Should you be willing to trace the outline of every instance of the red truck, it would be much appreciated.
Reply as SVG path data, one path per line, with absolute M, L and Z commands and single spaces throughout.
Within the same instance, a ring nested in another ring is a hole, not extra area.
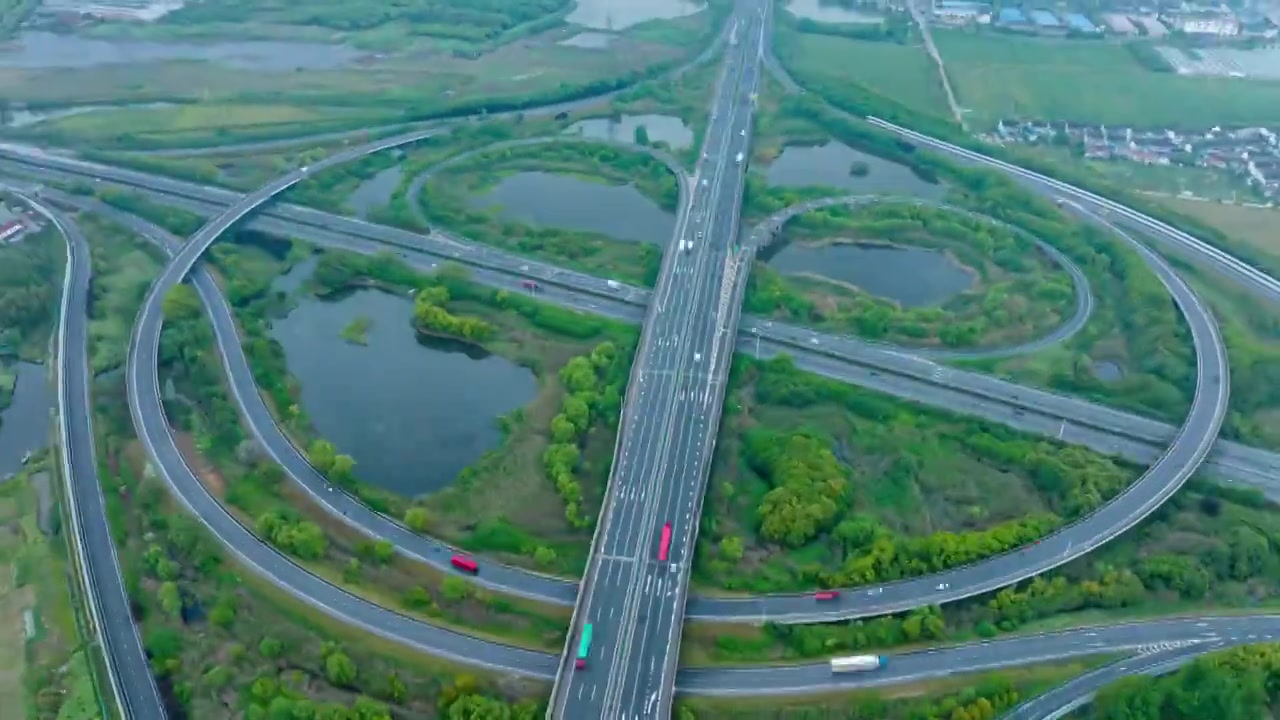
M 520 284 L 522 288 L 532 292 L 538 290 L 539 286 L 537 282 L 532 280 L 522 280 Z
M 815 599 L 819 601 L 829 601 L 837 599 L 839 595 L 838 591 L 828 590 L 830 591 L 820 591 L 815 594 Z

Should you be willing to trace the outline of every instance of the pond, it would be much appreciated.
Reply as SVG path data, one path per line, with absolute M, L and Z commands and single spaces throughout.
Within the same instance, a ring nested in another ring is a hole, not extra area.
M 869 10 L 852 9 L 843 5 L 857 3 L 838 3 L 827 0 L 790 0 L 786 8 L 788 12 L 797 17 L 823 23 L 844 24 L 872 24 L 884 22 L 883 16 Z
M 0 44 L 0 67 L 30 69 L 73 68 L 82 69 L 112 64 L 183 60 L 208 61 L 253 71 L 291 71 L 297 69 L 332 69 L 350 65 L 365 54 L 355 49 L 339 45 L 278 41 L 165 42 L 118 39 L 100 39 L 38 31 L 20 33 L 16 40 Z
M 574 134 L 594 139 L 602 139 L 621 142 L 636 142 L 636 128 L 643 127 L 650 143 L 663 142 L 675 149 L 684 149 L 692 146 L 694 138 L 692 129 L 687 126 L 681 118 L 667 115 L 647 114 L 643 115 L 623 115 L 618 118 L 591 118 L 578 121 L 565 130 L 565 134 Z
M 1095 362 L 1092 369 L 1095 377 L 1104 382 L 1117 382 L 1124 379 L 1124 370 L 1121 365 L 1115 362 L 1103 360 Z
M 941 199 L 946 193 L 946 185 L 928 183 L 916 175 L 910 168 L 854 149 L 846 145 L 834 141 L 820 146 L 789 146 L 765 170 L 767 182 L 772 185 L 789 187 L 822 186 L 846 189 L 852 194 L 881 194 L 904 195 L 927 199 Z M 852 172 L 856 162 L 865 167 L 865 174 L 859 175 Z
M 17 362 L 0 371 L 16 375 L 16 382 L 11 403 L 0 415 L 0 479 L 5 478 L 21 469 L 24 456 L 47 446 L 51 430 L 50 411 L 55 401 L 54 389 L 48 381 L 44 365 L 25 362 Z
M 355 189 L 347 199 L 346 204 L 362 218 L 367 218 L 369 213 L 374 210 L 385 206 L 389 203 L 395 190 L 401 181 L 403 172 L 401 165 L 397 165 L 378 172 L 375 176 L 365 181 Z
M 621 30 L 649 20 L 672 19 L 691 15 L 705 8 L 705 3 L 692 0 L 577 0 L 576 7 L 565 19 L 569 23 L 596 29 L 611 30 Z
M 785 274 L 815 276 L 854 286 L 869 294 L 893 300 L 906 307 L 936 306 L 971 288 L 975 281 L 974 275 L 941 251 L 917 247 L 841 241 L 822 245 L 790 243 L 771 253 L 762 253 L 762 257 L 772 269 Z
M 675 218 L 631 185 L 611 185 L 567 175 L 541 172 L 521 172 L 504 178 L 488 192 L 472 201 L 474 207 L 496 207 L 503 218 L 542 227 L 553 227 L 600 233 L 619 240 L 665 244 L 673 233 Z
M 366 482 L 406 496 L 416 496 L 439 490 L 501 441 L 498 419 L 530 402 L 538 391 L 536 376 L 526 368 L 471 346 L 440 340 L 417 339 L 411 327 L 412 299 L 363 289 L 331 302 L 307 297 L 288 316 L 275 322 L 271 334 L 283 345 L 289 369 L 300 383 L 300 402 L 319 434 L 355 460 L 357 475 Z M 342 340 L 343 329 L 359 317 L 371 320 L 364 346 Z

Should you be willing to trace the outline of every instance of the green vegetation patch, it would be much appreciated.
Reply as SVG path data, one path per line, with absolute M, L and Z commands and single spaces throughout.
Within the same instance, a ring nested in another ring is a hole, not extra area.
M 799 372 L 787 357 L 762 363 L 739 358 L 710 487 L 695 575 L 702 584 L 737 591 L 772 592 L 873 584 L 936 572 L 1012 550 L 1096 509 L 1135 479 L 1136 471 L 1082 448 L 1065 446 L 976 420 L 925 409 L 873 392 Z
M 889 97 L 916 112 L 942 117 L 948 114 L 946 98 L 935 66 L 922 45 L 916 42 L 881 42 L 780 29 L 775 35 L 775 54 L 798 79 L 839 76 L 843 82 L 855 84 L 873 93 Z
M 185 7 L 163 18 L 163 23 L 178 25 L 245 23 L 315 26 L 341 32 L 369 30 L 390 24 L 410 28 L 414 34 L 472 42 L 492 41 L 521 25 L 534 24 L 544 27 L 559 21 L 559 16 L 571 7 L 569 0 L 413 0 L 387 7 L 329 0 L 323 0 L 302 6 L 283 0 L 210 0 Z
M 666 166 L 645 153 L 599 144 L 574 141 L 535 144 L 479 153 L 430 177 L 417 201 L 429 221 L 478 241 L 576 269 L 634 283 L 653 284 L 661 261 L 661 245 L 618 240 L 596 233 L 549 227 L 534 227 L 522 222 L 502 219 L 496 209 L 473 207 L 471 198 L 495 186 L 502 178 L 521 172 L 559 173 L 616 185 L 629 184 L 667 210 L 674 211 L 679 191 L 677 181 Z M 659 243 L 667 238 L 654 238 Z
M 1148 70 L 1121 44 L 1083 42 L 985 32 L 937 31 L 933 36 L 962 106 L 971 110 L 983 126 L 993 126 L 998 119 L 1012 117 L 1146 127 L 1210 128 L 1219 125 L 1272 125 L 1280 120 L 1280 82 L 1256 79 L 1245 82 L 1222 82 L 1222 78 L 1189 76 Z
M 0 244 L 0 356 L 16 356 L 31 360 L 42 359 L 46 350 L 51 328 L 57 316 L 65 258 L 65 245 L 54 229 L 48 228 L 37 234 L 29 235 L 18 242 Z
M 1089 555 L 1028 582 L 940 608 L 926 607 L 901 615 L 826 624 L 749 626 L 695 623 L 688 625 L 682 651 L 686 662 L 705 665 L 791 662 L 865 651 L 908 651 L 947 642 L 961 643 L 1008 633 L 1031 633 L 1168 616 L 1257 612 L 1280 603 L 1280 564 L 1266 549 L 1280 538 L 1280 508 L 1268 502 L 1259 492 L 1195 480 L 1140 526 Z
M 149 244 L 140 242 L 132 231 L 112 221 L 93 215 L 80 215 L 77 221 L 89 239 L 94 273 L 89 306 L 90 368 L 95 375 L 123 367 L 127 357 L 136 310 L 164 263 L 160 251 Z
M 947 347 L 987 347 L 1014 344 L 1044 335 L 1065 321 L 1075 309 L 1075 292 L 1070 276 L 1040 250 L 1028 234 L 953 210 L 893 202 L 847 206 L 839 205 L 801 215 L 791 221 L 765 255 L 785 250 L 787 244 L 817 247 L 843 244 L 930 248 L 943 252 L 974 278 L 975 286 L 937 307 L 905 308 L 892 301 L 873 296 L 853 286 L 818 275 L 788 276 L 773 270 L 762 262 L 753 269 L 745 307 L 749 312 L 795 321 L 803 324 L 906 345 L 941 345 Z
M 58 480 L 46 461 L 37 459 L 19 476 L 0 485 L 0 621 L 0 649 L 0 703 L 18 717 L 34 718 L 59 717 L 68 720 L 84 720 L 98 716 L 102 709 L 88 665 L 80 621 L 71 603 L 72 573 L 62 535 Z

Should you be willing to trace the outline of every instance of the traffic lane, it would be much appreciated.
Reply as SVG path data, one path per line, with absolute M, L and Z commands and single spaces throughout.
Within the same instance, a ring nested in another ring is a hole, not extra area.
M 77 507 L 88 574 L 92 581 L 85 591 L 95 595 L 105 653 L 120 694 L 119 703 L 130 713 L 148 717 L 164 718 L 166 713 L 137 630 L 124 584 L 114 539 L 109 528 L 98 470 L 92 422 L 94 416 L 89 384 L 88 315 L 91 274 L 91 253 L 88 243 L 77 225 L 57 212 L 45 207 L 54 219 L 67 244 L 69 270 L 65 313 L 63 317 L 61 356 L 56 359 L 62 366 L 59 391 L 62 395 L 64 448 L 71 473 L 66 480 L 73 488 L 70 499 Z
M 618 655 L 629 629 L 626 615 L 636 601 L 640 540 L 637 536 L 656 496 L 656 482 L 662 454 L 656 450 L 665 440 L 664 426 L 674 407 L 674 397 L 677 387 L 673 381 L 672 368 L 678 366 L 680 317 L 675 313 L 654 312 L 645 332 L 650 335 L 642 345 L 642 356 L 636 360 L 641 366 L 635 395 L 636 411 L 627 413 L 620 431 L 626 433 L 610 489 L 610 501 L 605 510 L 605 536 L 597 553 L 597 567 L 585 606 L 587 618 L 603 616 L 605 606 L 609 608 L 609 619 L 601 634 L 601 642 L 595 663 L 599 667 L 607 667 L 603 681 L 579 676 L 574 667 L 568 670 L 566 701 L 573 715 L 592 716 L 606 700 L 610 686 L 620 675 L 614 669 L 620 661 Z M 675 256 L 658 284 L 659 306 L 664 297 L 675 298 L 681 291 L 680 284 L 688 257 Z M 620 609 L 625 617 L 617 617 Z
M 653 450 L 667 415 L 673 411 L 675 386 L 670 374 L 679 364 L 674 358 L 679 349 L 678 320 L 675 313 L 663 312 L 664 307 L 680 294 L 687 257 L 683 256 L 683 245 L 689 226 L 687 215 L 677 225 L 676 240 L 670 251 L 680 253 L 665 263 L 640 349 L 639 370 L 636 381 L 638 413 L 625 412 L 620 432 L 625 433 L 618 463 L 615 467 L 603 518 L 605 536 L 596 554 L 603 553 L 589 579 L 584 614 L 588 618 L 599 615 L 602 602 L 611 608 L 609 626 L 603 633 L 600 663 L 607 657 L 609 665 L 603 693 L 598 683 L 579 678 L 573 666 L 566 670 L 563 712 L 584 716 L 598 716 L 620 674 L 615 673 L 622 636 L 630 631 L 627 617 L 614 621 L 620 605 L 624 613 L 632 612 L 637 583 L 635 541 L 637 521 L 649 513 L 656 489 L 648 486 L 657 479 L 652 464 L 661 460 Z M 705 183 L 699 183 L 692 191 L 691 206 L 696 206 Z M 664 405 L 655 413 L 646 409 L 645 403 Z M 637 463 L 632 453 L 640 453 L 643 459 Z M 641 435 L 637 444 L 636 431 Z
M 675 354 L 668 371 L 673 392 L 662 432 L 663 440 L 659 452 L 652 454 L 655 461 L 647 475 L 654 481 L 654 501 L 636 523 L 635 536 L 642 549 L 638 562 L 651 561 L 653 546 L 662 524 L 672 488 L 673 473 L 679 464 L 682 443 L 686 441 L 689 405 L 695 392 L 689 368 L 699 356 L 700 339 L 691 335 L 703 308 L 706 268 L 709 253 L 706 243 L 701 243 L 690 254 L 693 258 L 693 273 L 675 271 L 670 284 L 680 287 L 680 303 L 688 312 L 669 312 L 663 314 L 674 319 L 676 335 L 671 340 Z M 645 564 L 643 576 L 638 576 L 620 632 L 622 646 L 617 649 L 617 662 L 610 672 L 610 687 L 604 710 L 608 712 L 631 705 L 630 696 L 647 664 L 651 672 L 655 663 L 645 649 L 651 629 L 662 622 L 662 612 L 655 607 L 655 599 L 665 595 L 668 578 L 654 576 L 651 568 Z
M 710 348 L 702 333 L 693 336 L 702 364 L 683 370 L 682 413 L 673 432 L 677 440 L 670 458 L 663 468 L 659 492 L 662 511 L 656 519 L 652 531 L 655 537 L 666 523 L 671 523 L 673 540 L 671 557 L 667 563 L 654 563 L 651 569 L 655 587 L 653 593 L 645 592 L 644 620 L 639 627 L 640 634 L 631 664 L 639 670 L 632 675 L 622 707 L 635 709 L 642 704 L 649 704 L 652 693 L 663 688 L 669 659 L 674 647 L 670 639 L 683 620 L 678 601 L 680 586 L 684 583 L 693 524 L 697 519 L 691 517 L 694 493 L 699 492 L 702 467 L 700 460 L 709 449 L 705 441 L 708 421 L 704 399 L 706 386 L 702 370 L 709 359 Z
M 723 402 L 723 388 L 709 373 L 713 354 L 715 313 L 705 313 L 695 336 L 700 342 L 701 363 L 696 363 L 689 373 L 688 384 L 694 407 L 689 407 L 681 444 L 673 462 L 669 463 L 669 497 L 662 521 L 672 523 L 674 543 L 669 563 L 657 568 L 670 578 L 659 593 L 650 596 L 650 618 L 643 627 L 639 663 L 646 675 L 643 682 L 633 682 L 627 706 L 648 711 L 651 705 L 667 706 L 666 690 L 672 685 L 680 631 L 684 621 L 682 596 L 693 558 L 694 536 L 699 518 L 696 510 L 703 491 L 712 453 L 716 428 L 711 426 L 714 404 Z M 716 299 L 719 283 L 707 284 L 711 297 Z
M 696 221 L 693 249 L 684 252 L 693 260 L 674 264 L 667 279 L 684 312 L 671 308 L 663 313 L 660 300 L 658 317 L 676 317 L 674 337 L 663 338 L 674 347 L 674 363 L 667 370 L 675 375 L 671 384 L 675 394 L 670 400 L 660 452 L 653 455 L 656 461 L 651 471 L 655 484 L 655 503 L 647 508 L 636 524 L 637 538 L 656 535 L 665 520 L 656 512 L 667 508 L 674 483 L 679 483 L 676 469 L 680 464 L 681 446 L 687 439 L 688 407 L 697 388 L 691 382 L 690 366 L 701 358 L 701 339 L 690 334 L 699 317 L 704 317 L 708 283 L 704 278 L 717 272 L 717 267 L 705 267 L 716 258 L 709 247 L 716 237 L 715 216 L 705 227 Z M 675 609 L 664 612 L 659 600 L 672 591 L 666 587 L 670 578 L 656 576 L 645 558 L 637 558 L 640 565 L 633 576 L 611 664 L 608 684 L 600 708 L 574 708 L 578 712 L 593 710 L 607 714 L 638 710 L 638 694 L 649 694 L 648 683 L 640 682 L 641 673 L 651 676 L 657 669 L 657 658 L 647 650 L 656 630 L 670 627 Z M 715 175 L 709 184 L 710 198 L 703 201 L 713 207 L 718 204 L 728 159 L 723 150 L 726 140 L 722 135 L 716 149 Z M 670 462 L 674 440 L 677 463 Z
M 1243 616 L 1194 618 L 1091 627 L 888 655 L 888 667 L 873 672 L 832 674 L 828 662 L 805 665 L 741 668 L 689 668 L 679 673 L 678 691 L 706 695 L 767 695 L 812 693 L 840 688 L 875 687 L 943 676 L 1054 661 L 1066 658 L 1122 652 L 1160 651 L 1174 645 L 1224 642 L 1263 642 L 1280 637 L 1280 616 Z

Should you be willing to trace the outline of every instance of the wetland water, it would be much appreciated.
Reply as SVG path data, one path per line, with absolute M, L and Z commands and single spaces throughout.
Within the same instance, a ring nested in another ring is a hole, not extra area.
M 770 268 L 785 274 L 816 276 L 855 286 L 869 294 L 895 301 L 906 307 L 922 307 L 942 304 L 973 286 L 975 278 L 968 270 L 957 264 L 945 253 L 927 248 L 846 242 L 821 245 L 790 243 L 773 253 L 765 252 L 762 257 Z
M 847 190 L 851 194 L 879 194 L 907 196 L 940 201 L 947 191 L 947 185 L 926 182 L 907 167 L 854 149 L 844 144 L 832 141 L 820 146 L 789 146 L 765 170 L 766 181 L 771 185 L 783 187 L 823 186 Z M 855 175 L 851 171 L 855 163 L 864 163 L 868 172 L 864 175 Z
M 959 265 L 945 253 L 926 248 L 838 240 L 827 244 L 788 243 L 762 252 L 760 258 L 776 271 L 786 274 L 815 276 L 855 286 L 870 294 L 895 301 L 906 307 L 921 307 L 941 304 L 972 287 L 976 279 L 971 271 Z M 841 188 L 851 195 L 887 195 L 940 201 L 948 190 L 945 185 L 926 182 L 905 166 L 854 149 L 844 144 L 832 141 L 820 146 L 789 146 L 764 171 L 766 181 L 772 186 Z M 865 165 L 866 173 L 861 176 L 850 172 L 856 162 Z
M 589 118 L 575 123 L 565 130 L 565 134 L 578 135 L 589 138 L 631 143 L 635 141 L 636 129 L 643 126 L 651 143 L 662 142 L 674 149 L 684 149 L 692 146 L 694 138 L 692 129 L 687 126 L 681 118 L 665 115 L 647 114 L 645 115 L 622 115 L 618 119 L 608 118 Z
M 401 165 L 397 165 L 378 172 L 374 177 L 365 181 L 354 190 L 345 202 L 361 218 L 367 218 L 370 212 L 389 203 L 394 192 L 402 178 L 403 171 Z
M 272 335 L 283 345 L 290 372 L 298 379 L 301 390 L 300 403 L 319 434 L 355 460 L 357 475 L 364 481 L 409 497 L 429 493 L 449 485 L 459 472 L 502 441 L 497 419 L 531 402 L 537 391 L 537 379 L 529 369 L 470 346 L 448 341 L 416 338 L 411 326 L 412 299 L 373 290 L 359 290 L 335 301 L 322 301 L 306 295 L 287 317 L 274 321 Z M 372 320 L 365 346 L 343 341 L 342 330 L 357 317 Z M 281 279 L 287 284 L 298 281 L 292 274 Z
M 567 175 L 541 172 L 521 172 L 504 178 L 486 193 L 471 200 L 474 207 L 498 207 L 500 215 L 505 219 L 543 227 L 552 227 L 600 233 L 619 240 L 665 244 L 673 232 L 675 218 L 631 185 L 611 185 Z
M 787 11 L 795 17 L 823 23 L 842 24 L 870 24 L 883 22 L 884 16 L 877 13 L 844 7 L 828 0 L 790 0 L 786 6 Z
M 353 48 L 339 45 L 278 41 L 171 42 L 92 38 L 29 30 L 20 34 L 15 40 L 0 43 L 0 67 L 33 70 L 59 68 L 81 69 L 114 64 L 148 63 L 158 61 L 207 61 L 258 72 L 333 69 L 349 65 L 366 54 Z
M 17 375 L 11 404 L 0 415 L 0 480 L 21 469 L 23 455 L 47 447 L 51 429 L 50 412 L 54 402 L 54 393 L 46 376 L 46 368 L 42 365 L 25 362 L 16 362 L 5 371 Z
M 576 7 L 565 19 L 569 23 L 600 30 L 622 30 L 649 20 L 670 19 L 689 16 L 706 8 L 705 2 L 690 0 L 577 0 Z

